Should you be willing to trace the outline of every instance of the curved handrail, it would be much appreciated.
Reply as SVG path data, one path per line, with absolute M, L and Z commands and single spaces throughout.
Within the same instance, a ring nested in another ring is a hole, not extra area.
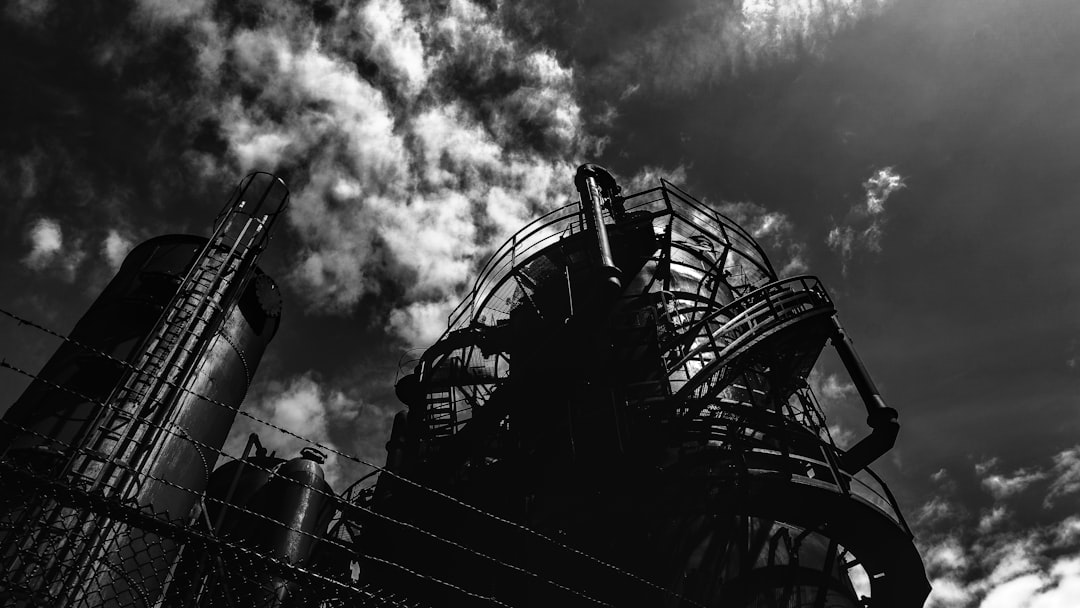
M 820 314 L 832 310 L 832 302 L 815 277 L 801 276 L 774 282 L 737 299 L 695 323 L 690 329 L 680 335 L 679 343 L 684 344 L 687 339 L 705 338 L 702 343 L 683 355 L 672 367 L 679 367 L 705 351 L 717 351 L 715 357 L 689 378 L 676 394 L 676 399 L 684 399 L 708 380 L 719 367 L 728 364 L 732 356 L 757 338 L 761 337 L 785 323 L 816 312 Z M 703 332 L 710 322 L 722 317 L 728 318 L 717 330 Z M 739 331 L 741 327 L 746 327 L 725 343 L 720 343 L 719 338 L 724 335 Z M 789 288 L 795 282 L 804 288 L 797 291 Z
M 821 284 L 818 278 L 812 275 L 798 275 L 769 283 L 734 300 L 720 308 L 714 313 L 713 317 L 732 311 L 745 306 L 750 306 L 747 303 L 762 297 L 768 298 L 771 293 L 785 290 L 788 284 L 798 283 L 804 287 L 803 291 L 813 293 L 831 305 L 832 301 L 827 292 Z M 706 318 L 698 322 L 704 323 L 711 319 Z
M 764 300 L 749 305 L 744 309 L 726 320 L 721 326 L 705 336 L 708 340 L 685 354 L 682 358 L 672 365 L 679 366 L 684 364 L 709 346 L 715 347 L 717 338 L 733 331 L 740 325 L 749 325 L 747 332 L 731 339 L 731 344 L 745 337 L 750 330 L 761 329 L 766 313 L 776 315 L 776 304 L 784 305 L 781 311 L 787 311 L 795 308 L 801 304 L 800 300 L 807 300 L 809 304 L 815 302 L 803 292 L 790 291 L 783 294 L 783 298 L 779 302 Z M 726 315 L 721 312 L 712 314 L 708 317 L 695 323 L 702 330 L 710 321 Z M 685 332 L 679 336 L 681 343 L 702 337 L 699 333 Z M 784 320 L 777 318 L 778 322 Z
M 736 413 L 731 422 L 743 430 L 760 430 L 779 443 L 772 447 L 748 446 L 743 453 L 751 458 L 746 462 L 747 470 L 761 474 L 779 474 L 800 478 L 806 482 L 826 486 L 841 494 L 862 501 L 892 520 L 907 533 L 911 532 L 894 495 L 876 473 L 867 467 L 853 473 L 844 470 L 838 464 L 844 452 L 819 436 L 785 419 L 781 414 L 764 412 L 747 407 Z M 695 417 L 690 423 L 690 433 L 697 435 L 692 429 L 696 422 L 709 441 L 721 442 L 734 441 L 744 443 L 748 440 L 745 434 L 737 434 L 728 429 L 716 425 L 716 421 L 706 417 Z M 871 477 L 873 485 L 857 476 L 863 471 Z M 820 474 L 809 475 L 811 468 Z M 862 496 L 859 488 L 865 489 Z
M 575 234 L 583 229 L 584 221 L 577 203 L 571 203 L 545 213 L 521 228 L 495 250 L 481 268 L 470 291 L 451 312 L 448 319 L 448 332 L 462 327 L 475 320 L 498 288 L 515 269 L 538 252 L 569 234 Z M 738 251 L 766 275 L 776 277 L 775 272 L 764 251 L 749 232 L 722 214 L 706 206 L 665 180 L 661 180 L 661 186 L 628 196 L 624 200 L 628 210 L 652 212 L 654 218 L 664 216 L 674 217 L 712 239 Z M 712 226 L 706 226 L 681 214 L 680 209 L 688 209 Z
M 709 214 L 716 216 L 719 224 L 734 229 L 748 240 L 755 245 L 758 251 L 768 263 L 768 258 L 760 247 L 751 233 L 727 216 L 717 211 L 706 206 L 691 195 L 674 184 L 665 179 L 661 179 L 662 187 L 657 190 L 662 190 L 667 186 L 673 191 L 682 199 L 693 207 Z

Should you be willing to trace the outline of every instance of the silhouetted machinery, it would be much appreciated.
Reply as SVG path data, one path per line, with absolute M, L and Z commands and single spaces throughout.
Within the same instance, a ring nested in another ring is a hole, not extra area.
M 260 356 L 277 328 L 281 303 L 273 283 L 254 264 L 288 195 L 281 181 L 262 173 L 243 180 L 208 240 L 183 236 L 154 238 L 134 249 L 113 281 L 0 424 L 0 602 L 3 606 L 138 607 L 508 606 L 918 608 L 930 590 L 909 530 L 887 486 L 866 467 L 892 447 L 898 431 L 897 412 L 885 404 L 840 326 L 831 299 L 815 277 L 780 278 L 750 233 L 669 183 L 625 197 L 607 170 L 584 164 L 574 178 L 581 202 L 552 211 L 522 229 L 492 256 L 441 337 L 396 386 L 408 410 L 395 416 L 385 467 L 336 494 L 323 478 L 323 452 L 308 447 L 290 461 L 267 453 L 253 434 L 243 454 L 214 467 Z M 846 451 L 834 445 L 807 379 L 824 346 L 833 343 L 867 409 L 869 433 Z M 862 600 L 851 572 L 865 572 L 873 599 Z
M 397 383 L 398 395 L 410 408 L 396 418 L 388 450 L 388 467 L 414 484 L 383 474 L 372 502 L 376 512 L 481 551 L 487 558 L 465 554 L 448 543 L 381 522 L 368 524 L 366 548 L 382 558 L 456 583 L 472 597 L 436 584 L 417 588 L 434 605 L 483 605 L 490 595 L 512 606 L 568 606 L 853 607 L 862 605 L 848 574 L 856 565 L 868 573 L 874 607 L 920 607 L 930 590 L 908 528 L 888 488 L 866 466 L 892 447 L 898 430 L 897 412 L 885 404 L 838 322 L 832 301 L 818 280 L 807 276 L 780 279 L 750 233 L 670 184 L 625 197 L 607 170 L 584 164 L 574 178 L 581 202 L 549 213 L 518 232 L 483 268 L 472 292 L 451 316 L 448 332 L 422 355 L 413 373 Z M 806 378 L 825 345 L 832 342 L 867 408 L 870 433 L 847 451 L 831 441 Z M 429 487 L 522 526 L 517 529 L 432 500 L 419 486 Z M 379 577 L 405 581 L 400 569 L 381 568 Z

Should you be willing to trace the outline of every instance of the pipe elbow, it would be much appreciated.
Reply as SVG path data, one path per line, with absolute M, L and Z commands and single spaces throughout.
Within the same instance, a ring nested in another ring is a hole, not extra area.
M 868 418 L 868 423 L 872 429 L 871 433 L 853 446 L 840 457 L 840 465 L 847 472 L 853 475 L 868 466 L 890 450 L 895 444 L 900 429 L 897 410 L 886 407 L 880 410 L 875 410 Z

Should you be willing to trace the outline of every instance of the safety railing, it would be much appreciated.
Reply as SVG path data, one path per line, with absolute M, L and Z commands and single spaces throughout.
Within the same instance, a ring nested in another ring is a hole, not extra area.
M 677 331 L 663 348 L 673 379 L 681 375 L 676 395 L 680 398 L 701 397 L 695 392 L 739 352 L 791 321 L 814 314 L 828 314 L 834 310 L 832 301 L 816 277 L 798 276 L 770 283 L 698 319 L 682 331 Z M 685 367 L 692 362 L 698 362 L 689 372 Z M 695 308 L 700 305 L 699 299 L 695 298 L 691 303 Z
M 548 247 L 586 229 L 579 205 L 575 202 L 549 212 L 525 226 L 493 252 L 478 274 L 471 291 L 449 315 L 447 332 L 463 328 L 479 318 L 493 304 L 492 297 L 499 287 L 510 280 L 514 270 Z M 715 242 L 719 249 L 730 248 L 736 250 L 754 266 L 760 269 L 760 275 L 776 277 L 764 251 L 747 231 L 730 219 L 697 200 L 666 181 L 662 181 L 661 186 L 628 196 L 622 201 L 627 216 L 650 217 L 659 232 L 667 222 L 680 223 L 680 232 L 700 236 Z M 616 222 L 608 209 L 604 211 L 605 221 Z
M 781 452 L 762 448 L 751 449 L 746 457 L 751 474 L 765 474 L 780 473 L 796 481 L 825 487 L 870 506 L 910 534 L 910 529 L 901 512 L 898 504 L 888 488 L 874 472 L 867 468 L 853 476 L 837 467 L 835 462 L 842 452 L 824 442 L 820 442 L 821 451 L 833 451 L 833 459 Z
M 852 475 L 839 466 L 843 452 L 826 437 L 815 433 L 777 412 L 765 412 L 748 405 L 726 401 L 720 406 L 723 416 L 699 416 L 681 426 L 683 436 L 688 445 L 699 445 L 703 450 L 720 449 L 726 454 L 739 453 L 746 475 L 779 475 L 794 482 L 822 487 L 872 507 L 910 534 L 910 529 L 893 494 L 876 473 L 866 467 Z M 725 448 L 736 447 L 733 451 Z

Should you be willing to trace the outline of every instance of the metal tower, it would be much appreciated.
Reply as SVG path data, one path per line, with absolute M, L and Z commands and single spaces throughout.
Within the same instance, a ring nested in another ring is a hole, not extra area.
M 911 533 L 888 487 L 867 466 L 891 448 L 899 429 L 896 410 L 887 407 L 840 325 L 830 296 L 814 276 L 780 278 L 749 232 L 666 181 L 649 190 L 624 197 L 607 170 L 584 164 L 574 179 L 581 203 L 552 211 L 525 227 L 499 249 L 478 275 L 473 290 L 450 317 L 449 328 L 396 386 L 408 410 L 396 417 L 384 473 L 371 503 L 378 514 L 436 534 L 440 540 L 372 518 L 365 521 L 361 545 L 380 559 L 456 583 L 455 591 L 373 563 L 364 576 L 403 588 L 435 605 L 489 605 L 496 599 L 512 607 L 566 606 L 853 607 L 865 605 L 852 585 L 848 571 L 859 566 L 868 574 L 873 607 L 919 608 L 930 590 Z M 869 433 L 846 451 L 833 444 L 806 377 L 828 343 L 836 349 L 867 409 Z M 502 522 L 456 507 L 454 501 L 478 506 Z M 462 545 L 484 553 L 485 559 L 460 551 Z
M 211 238 L 173 235 L 151 239 L 132 250 L 118 273 L 20 399 L 6 412 L 0 425 L 0 577 L 0 594 L 5 606 L 150 606 L 158 602 L 178 551 L 178 540 L 157 533 L 169 522 L 188 521 L 202 510 L 196 507 L 263 351 L 277 329 L 281 301 L 273 282 L 255 265 L 289 196 L 283 181 L 266 173 L 254 173 L 240 183 L 215 222 Z

